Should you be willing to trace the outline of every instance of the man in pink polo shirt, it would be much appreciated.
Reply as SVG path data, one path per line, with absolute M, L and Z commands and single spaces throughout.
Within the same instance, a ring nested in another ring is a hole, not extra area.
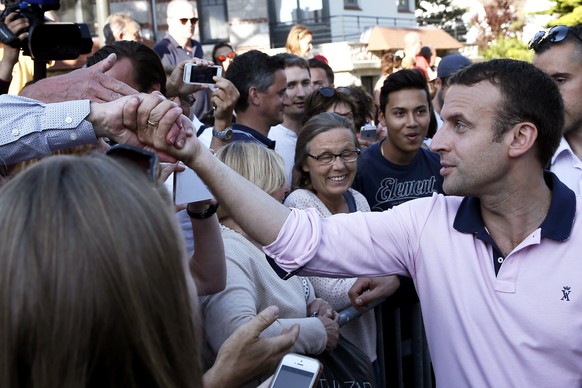
M 140 134 L 142 140 L 173 154 L 195 170 L 248 234 L 265 246 L 264 250 L 286 271 L 319 276 L 366 276 L 398 274 L 412 277 L 420 298 L 437 384 L 444 387 L 582 387 L 582 218 L 574 215 L 582 210 L 582 202 L 553 174 L 544 170 L 560 141 L 564 118 L 562 100 L 556 83 L 544 72 L 525 62 L 503 59 L 470 65 L 452 76 L 441 115 L 445 124 L 434 138 L 430 148 L 440 154 L 444 189 L 449 196 L 437 195 L 410 201 L 385 212 L 343 214 L 321 219 L 316 211 L 287 209 L 221 164 L 194 138 L 189 138 L 183 150 L 175 150 L 163 141 L 166 124 L 152 136 L 152 131 Z M 360 296 L 367 302 L 376 292 L 372 283 L 370 292 Z

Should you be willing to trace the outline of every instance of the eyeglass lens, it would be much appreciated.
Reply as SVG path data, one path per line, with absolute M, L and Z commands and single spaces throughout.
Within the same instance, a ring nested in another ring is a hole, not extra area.
M 358 149 L 351 151 L 344 151 L 339 154 L 325 153 L 318 156 L 308 155 L 315 159 L 320 163 L 325 165 L 326 164 L 332 164 L 338 156 L 342 161 L 342 162 L 347 163 L 354 162 L 357 158 L 360 152 Z

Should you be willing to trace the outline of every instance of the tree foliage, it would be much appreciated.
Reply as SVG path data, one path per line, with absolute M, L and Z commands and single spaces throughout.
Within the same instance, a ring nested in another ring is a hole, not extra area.
M 582 24 L 582 0 L 554 0 L 554 5 L 542 14 L 556 15 L 558 17 L 550 22 L 549 26 L 557 25 L 561 24 L 571 26 L 575 25 Z
M 530 62 L 533 60 L 533 51 L 528 49 L 527 44 L 520 39 L 515 37 L 506 38 L 502 37 L 497 39 L 495 43 L 489 46 L 481 52 L 482 55 L 485 60 L 500 58 L 508 58 Z
M 484 5 L 485 16 L 474 15 L 470 23 L 478 28 L 477 44 L 480 51 L 484 50 L 499 39 L 503 37 L 517 37 L 515 32 L 523 28 L 523 24 L 519 20 L 516 13 L 513 0 L 492 0 Z
M 416 0 L 416 15 L 417 23 L 421 26 L 429 25 L 438 27 L 445 30 L 459 41 L 466 41 L 465 36 L 467 32 L 467 27 L 462 18 L 463 15 L 467 12 L 467 8 L 461 8 L 454 5 L 452 0 Z

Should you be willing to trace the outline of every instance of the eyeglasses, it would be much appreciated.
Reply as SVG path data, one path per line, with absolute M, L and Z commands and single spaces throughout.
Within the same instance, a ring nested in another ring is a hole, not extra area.
M 189 20 L 191 24 L 191 25 L 195 25 L 197 23 L 198 19 L 199 18 L 194 17 L 192 18 L 179 18 L 180 21 L 182 25 L 186 25 Z
M 108 149 L 105 153 L 108 156 L 114 157 L 119 160 L 131 162 L 134 165 L 146 172 L 149 178 L 154 181 L 158 178 L 159 172 L 159 160 L 157 154 L 154 152 L 148 151 L 141 148 L 132 146 L 125 144 L 116 144 Z
M 531 50 L 537 51 L 541 45 L 547 41 L 551 43 L 555 43 L 563 41 L 567 36 L 569 32 L 577 39 L 582 43 L 582 39 L 571 29 L 567 26 L 563 25 L 558 25 L 553 27 L 546 31 L 540 31 L 536 33 L 529 43 L 528 48 Z
M 217 61 L 221 63 L 225 61 L 226 61 L 227 58 L 232 59 L 236 57 L 236 53 L 234 51 L 230 51 L 232 52 L 229 52 L 225 55 L 220 55 L 216 57 Z
M 350 163 L 356 161 L 360 153 L 360 149 L 344 151 L 338 154 L 329 153 L 325 153 L 315 156 L 310 154 L 306 154 L 317 161 L 322 165 L 329 165 L 333 163 L 338 156 L 343 163 Z
M 348 87 L 339 87 L 335 88 L 331 87 L 322 87 L 318 89 L 318 92 L 325 97 L 329 98 L 330 97 L 334 96 L 336 92 L 343 93 L 341 94 L 351 95 L 351 89 Z

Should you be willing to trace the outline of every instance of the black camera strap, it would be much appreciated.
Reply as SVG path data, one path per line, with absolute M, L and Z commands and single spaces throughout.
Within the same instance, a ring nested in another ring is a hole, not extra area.
M 0 40 L 1 42 L 14 48 L 20 48 L 20 41 L 18 38 L 9 28 L 4 22 L 0 22 Z

